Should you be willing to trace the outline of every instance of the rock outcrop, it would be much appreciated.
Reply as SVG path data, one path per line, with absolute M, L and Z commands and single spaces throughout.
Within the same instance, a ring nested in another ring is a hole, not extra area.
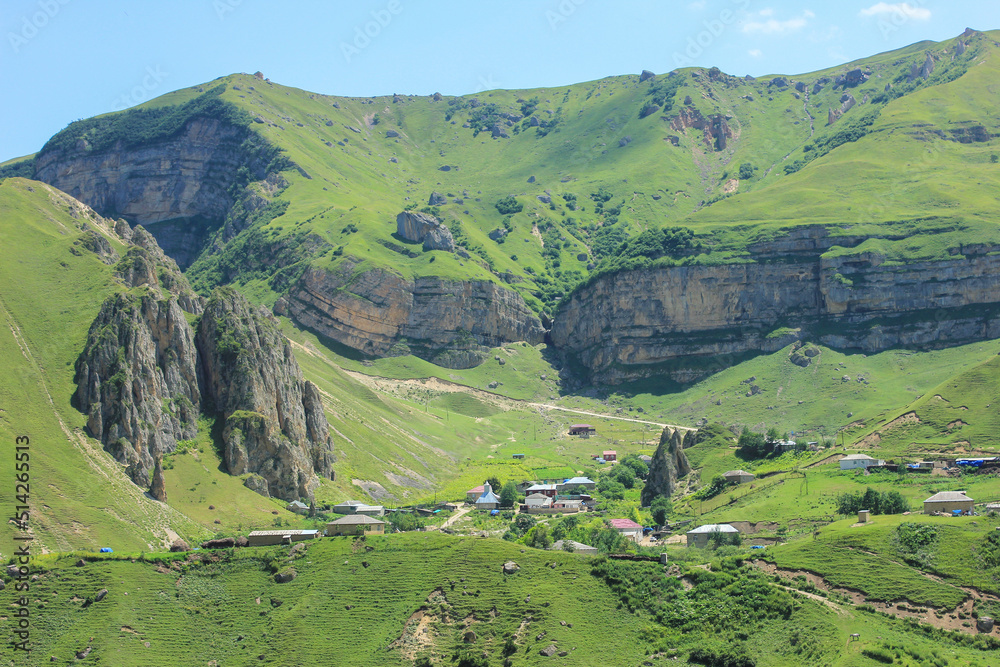
M 166 502 L 167 498 L 164 475 L 162 465 L 162 455 L 158 455 L 155 460 L 155 463 L 149 493 L 152 497 L 161 502 Z
M 953 259 L 886 264 L 882 256 L 873 252 L 823 257 L 823 253 L 832 246 L 853 247 L 862 242 L 863 238 L 831 237 L 823 226 L 795 229 L 785 236 L 750 247 L 750 263 L 661 267 L 607 275 L 576 291 L 557 312 L 551 333 L 552 343 L 590 370 L 594 381 L 613 383 L 644 377 L 663 376 L 687 383 L 730 365 L 742 356 L 775 351 L 798 339 L 807 339 L 836 348 L 876 352 L 896 346 L 939 347 L 1000 337 L 1000 260 L 992 247 L 966 246 L 954 249 Z M 795 327 L 799 331 L 772 337 L 767 334 L 781 327 Z
M 681 108 L 678 115 L 670 119 L 671 128 L 677 131 L 683 131 L 687 128 L 692 128 L 702 130 L 704 144 L 715 151 L 721 151 L 726 148 L 728 139 L 732 139 L 733 133 L 728 124 L 727 117 L 721 114 L 710 114 L 707 118 L 698 110 L 692 107 L 686 106 Z
M 194 438 L 201 397 L 198 358 L 193 332 L 175 298 L 162 300 L 150 294 L 138 296 L 126 293 L 108 297 L 90 328 L 85 348 L 76 363 L 75 378 L 77 389 L 74 398 L 76 406 L 87 415 L 87 428 L 91 435 L 101 441 L 137 485 L 147 489 L 155 455 L 175 450 L 177 440 Z
M 690 472 L 691 468 L 683 449 L 693 443 L 696 437 L 696 431 L 687 431 L 667 426 L 662 432 L 659 444 L 650 462 L 648 476 L 641 495 L 641 504 L 648 507 L 656 497 L 663 496 L 669 498 L 677 488 L 677 480 Z
M 222 433 L 225 462 L 231 474 L 253 473 L 247 486 L 262 494 L 291 500 L 311 496 L 321 477 L 332 478 L 334 458 L 329 430 L 318 389 L 303 379 L 286 340 L 279 333 L 276 322 L 266 311 L 251 308 L 244 298 L 229 288 L 217 290 L 203 312 L 197 333 L 191 328 L 174 295 L 164 298 L 149 285 L 144 294 L 123 293 L 108 298 L 91 327 L 85 349 L 77 361 L 75 404 L 88 415 L 87 429 L 121 463 L 132 480 L 144 489 L 150 484 L 150 470 L 155 466 L 150 493 L 159 500 L 166 499 L 160 457 L 176 449 L 177 441 L 197 435 L 197 417 L 202 411 L 217 415 L 225 423 Z
M 452 253 L 455 247 L 451 231 L 434 216 L 425 213 L 414 211 L 403 211 L 397 215 L 397 234 L 404 239 L 416 243 L 423 243 L 423 250 L 444 250 Z
M 483 361 L 480 347 L 495 347 L 512 341 L 542 342 L 546 333 L 542 324 L 517 292 L 490 281 L 480 280 L 456 281 L 434 276 L 409 279 L 380 267 L 355 275 L 355 263 L 345 260 L 333 270 L 309 268 L 287 296 L 287 312 L 299 323 L 354 349 L 373 356 L 387 356 L 395 345 L 405 343 L 413 354 L 453 368 L 467 368 Z
M 270 495 L 282 498 L 310 497 L 318 483 L 317 474 L 331 479 L 333 461 L 332 445 L 319 393 L 313 384 L 303 380 L 289 344 L 278 329 L 277 322 L 266 311 L 253 309 L 243 296 L 231 289 L 221 288 L 215 292 L 207 304 L 199 325 L 197 338 L 204 375 L 205 399 L 224 422 L 223 434 L 225 461 L 231 475 L 254 473 L 266 479 Z

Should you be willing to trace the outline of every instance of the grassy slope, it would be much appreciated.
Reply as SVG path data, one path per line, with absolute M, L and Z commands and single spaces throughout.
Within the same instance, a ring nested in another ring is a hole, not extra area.
M 5 378 L 0 387 L 0 439 L 4 460 L 13 460 L 14 436 L 27 435 L 31 441 L 31 480 L 32 526 L 40 544 L 51 549 L 109 546 L 134 549 L 165 540 L 167 527 L 190 535 L 200 532 L 192 522 L 143 496 L 93 442 L 81 437 L 85 417 L 71 406 L 73 364 L 83 345 L 88 329 L 112 283 L 110 271 L 94 254 L 73 243 L 81 237 L 81 229 L 100 229 L 84 215 L 74 218 L 69 211 L 84 211 L 74 200 L 43 184 L 19 179 L 0 181 L 0 276 L 3 325 L 0 343 Z M 8 536 L 11 526 L 5 522 L 3 531 Z

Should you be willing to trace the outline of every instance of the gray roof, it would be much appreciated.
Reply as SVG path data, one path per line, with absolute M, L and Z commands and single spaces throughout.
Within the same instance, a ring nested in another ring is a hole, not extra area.
M 845 456 L 840 460 L 872 460 L 870 461 L 879 460 L 870 456 L 863 454 L 853 454 Z
M 753 476 L 753 474 L 743 470 L 739 469 L 740 470 L 731 470 L 726 472 L 721 476 L 725 477 L 735 475 L 748 475 Z
M 936 494 L 925 500 L 924 502 L 945 502 L 968 501 L 972 501 L 972 499 L 967 496 L 964 491 L 944 491 Z
M 252 531 L 249 536 L 268 536 L 303 535 L 314 535 L 318 534 L 319 530 L 294 530 L 287 529 L 283 530 L 264 530 Z
M 687 532 L 687 534 L 696 534 L 720 532 L 723 533 L 737 533 L 740 531 L 728 524 L 708 524 L 699 527 Z
M 367 515 L 359 514 L 354 515 L 349 515 L 328 523 L 327 525 L 355 525 L 368 524 L 372 525 L 379 524 L 385 524 L 386 522 L 376 519 Z
M 499 499 L 493 492 L 489 483 L 488 482 L 484 484 L 484 490 L 482 494 L 475 502 L 475 504 L 499 504 Z
M 594 484 L 596 483 L 587 477 L 574 477 L 569 479 L 564 482 L 564 485 Z
M 572 548 L 577 551 L 584 549 L 591 550 L 596 550 L 595 547 L 571 540 L 559 540 L 552 545 L 548 550 L 563 550 L 565 542 L 569 544 Z

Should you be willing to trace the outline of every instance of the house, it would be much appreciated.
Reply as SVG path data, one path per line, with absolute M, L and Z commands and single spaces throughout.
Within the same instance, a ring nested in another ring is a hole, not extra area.
M 973 500 L 966 495 L 964 491 L 945 491 L 935 494 L 923 502 L 924 514 L 931 514 L 938 512 L 952 513 L 957 510 L 963 513 L 972 513 L 974 504 Z
M 602 457 L 606 462 L 610 462 L 617 461 L 617 452 L 614 450 L 607 450 L 603 452 Z
M 632 540 L 637 543 L 641 541 L 643 533 L 643 527 L 639 524 L 629 519 L 610 519 L 611 528 L 615 530 L 627 538 Z
M 754 474 L 741 470 L 731 470 L 723 473 L 722 477 L 728 482 L 739 484 L 753 481 L 755 478 Z
M 326 536 L 359 535 L 384 534 L 385 530 L 386 522 L 374 518 L 363 514 L 345 516 L 332 522 L 327 523 L 326 528 Z
M 248 536 L 248 542 L 250 546 L 268 546 L 282 544 L 287 544 L 304 540 L 317 538 L 319 530 L 298 530 L 280 529 L 278 530 L 262 530 L 250 532 Z
M 362 514 L 370 516 L 384 516 L 385 510 L 383 506 L 369 505 L 361 501 L 353 500 L 348 500 L 333 506 L 331 511 L 338 514 L 349 515 Z
M 579 436 L 588 437 L 592 434 L 596 433 L 596 428 L 588 424 L 574 424 L 569 427 L 569 435 L 574 436 Z
M 873 458 L 867 455 L 861 454 L 851 454 L 840 459 L 840 470 L 847 470 L 885 465 L 885 461 Z
M 522 454 L 513 454 L 512 457 L 514 459 L 524 459 L 526 455 Z
M 526 494 L 534 494 L 539 493 L 553 498 L 557 493 L 557 484 L 534 484 L 526 489 Z
M 559 484 L 556 484 L 557 490 L 560 493 L 582 487 L 587 490 L 592 490 L 596 489 L 596 482 L 586 477 L 573 477 Z
M 483 484 L 483 493 L 475 502 L 476 509 L 494 510 L 498 508 L 500 503 L 499 499 L 493 492 L 489 483 L 488 482 Z
M 728 524 L 707 524 L 699 527 L 687 532 L 687 546 L 700 548 L 707 546 L 712 535 L 718 533 L 727 533 L 725 534 L 740 533 L 737 529 Z
M 558 540 L 548 550 L 558 550 L 571 551 L 578 554 L 585 555 L 598 555 L 598 551 L 596 547 L 591 546 L 571 540 Z
M 525 505 L 530 508 L 533 507 L 551 507 L 553 502 L 552 498 L 540 493 L 534 493 L 529 495 L 525 499 Z
M 652 456 L 648 455 L 639 455 L 638 458 L 644 463 L 648 466 L 651 464 L 652 460 Z
M 584 510 L 584 504 L 583 500 L 577 499 L 557 499 L 552 504 L 553 509 L 560 510 L 565 513 L 574 513 Z
M 484 485 L 479 485 L 481 486 L 474 487 L 466 492 L 466 501 L 469 503 L 474 503 L 482 494 L 484 490 Z
M 773 450 L 776 453 L 783 453 L 788 451 L 792 451 L 796 450 L 798 446 L 795 441 L 787 440 L 780 440 L 774 443 Z
M 307 514 L 309 511 L 309 506 L 302 502 L 297 500 L 291 502 L 286 505 L 286 510 L 299 514 Z

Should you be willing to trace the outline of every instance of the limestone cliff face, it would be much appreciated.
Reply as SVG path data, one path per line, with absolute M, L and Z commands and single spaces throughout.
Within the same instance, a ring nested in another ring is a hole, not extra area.
M 123 240 L 130 244 L 125 256 L 115 267 L 115 274 L 126 285 L 132 287 L 144 286 L 154 291 L 161 290 L 162 294 L 176 297 L 179 305 L 185 311 L 196 315 L 202 312 L 205 300 L 195 293 L 173 259 L 166 256 L 152 235 L 140 225 L 132 230 L 124 220 L 119 220 L 115 230 Z
M 807 337 L 831 346 L 874 352 L 895 346 L 920 347 L 952 345 L 1000 336 L 1000 257 L 989 255 L 993 248 L 965 247 L 952 259 L 887 265 L 876 252 L 835 258 L 821 256 L 833 243 L 821 228 L 800 230 L 776 241 L 751 247 L 753 262 L 741 264 L 663 267 L 609 275 L 576 292 L 557 314 L 552 330 L 553 343 L 588 367 L 597 381 L 612 383 L 662 374 L 685 383 L 725 367 L 741 355 L 777 350 L 796 339 Z M 799 333 L 768 337 L 778 327 L 800 328 Z M 848 245 L 861 241 L 840 237 L 837 244 Z
M 438 277 L 425 277 L 409 280 L 385 269 L 374 269 L 354 275 L 354 263 L 344 262 L 333 272 L 315 268 L 309 269 L 290 291 L 283 306 L 296 321 L 357 350 L 377 356 L 391 354 L 395 346 L 404 345 L 415 354 L 456 368 L 474 365 L 475 355 L 454 354 L 474 348 L 495 346 L 512 341 L 542 342 L 545 332 L 541 322 L 516 292 L 489 281 L 453 281 Z
M 204 375 L 204 397 L 225 422 L 223 433 L 225 460 L 231 474 L 255 473 L 266 479 L 270 495 L 285 498 L 310 497 L 319 480 L 317 474 L 331 479 L 334 459 L 329 433 L 318 391 L 314 385 L 303 380 L 290 346 L 278 330 L 277 323 L 266 311 L 253 309 L 241 295 L 231 289 L 219 289 L 210 299 L 200 321 L 197 337 Z
M 671 497 L 677 486 L 677 480 L 690 472 L 691 468 L 684 452 L 684 447 L 692 445 L 696 436 L 696 431 L 687 431 L 666 427 L 662 433 L 659 444 L 650 464 L 647 479 L 641 495 L 641 504 L 648 507 L 657 496 Z
M 193 438 L 197 432 L 196 422 L 201 402 L 199 371 L 193 333 L 175 299 L 161 300 L 152 295 L 117 294 L 105 301 L 89 332 L 86 347 L 76 363 L 76 406 L 88 415 L 87 428 L 126 469 L 127 473 L 137 485 L 147 488 L 150 472 L 157 454 L 174 451 L 177 440 Z
M 232 203 L 230 192 L 241 166 L 248 166 L 256 178 L 264 177 L 266 151 L 259 140 L 253 141 L 249 129 L 212 118 L 193 117 L 172 137 L 128 147 L 117 144 L 106 149 L 95 150 L 82 138 L 70 149 L 45 149 L 36 158 L 34 178 L 49 183 L 87 204 L 104 216 L 121 217 L 133 225 L 144 225 L 155 235 L 160 245 L 183 266 L 187 266 L 204 244 L 210 231 L 222 223 Z

